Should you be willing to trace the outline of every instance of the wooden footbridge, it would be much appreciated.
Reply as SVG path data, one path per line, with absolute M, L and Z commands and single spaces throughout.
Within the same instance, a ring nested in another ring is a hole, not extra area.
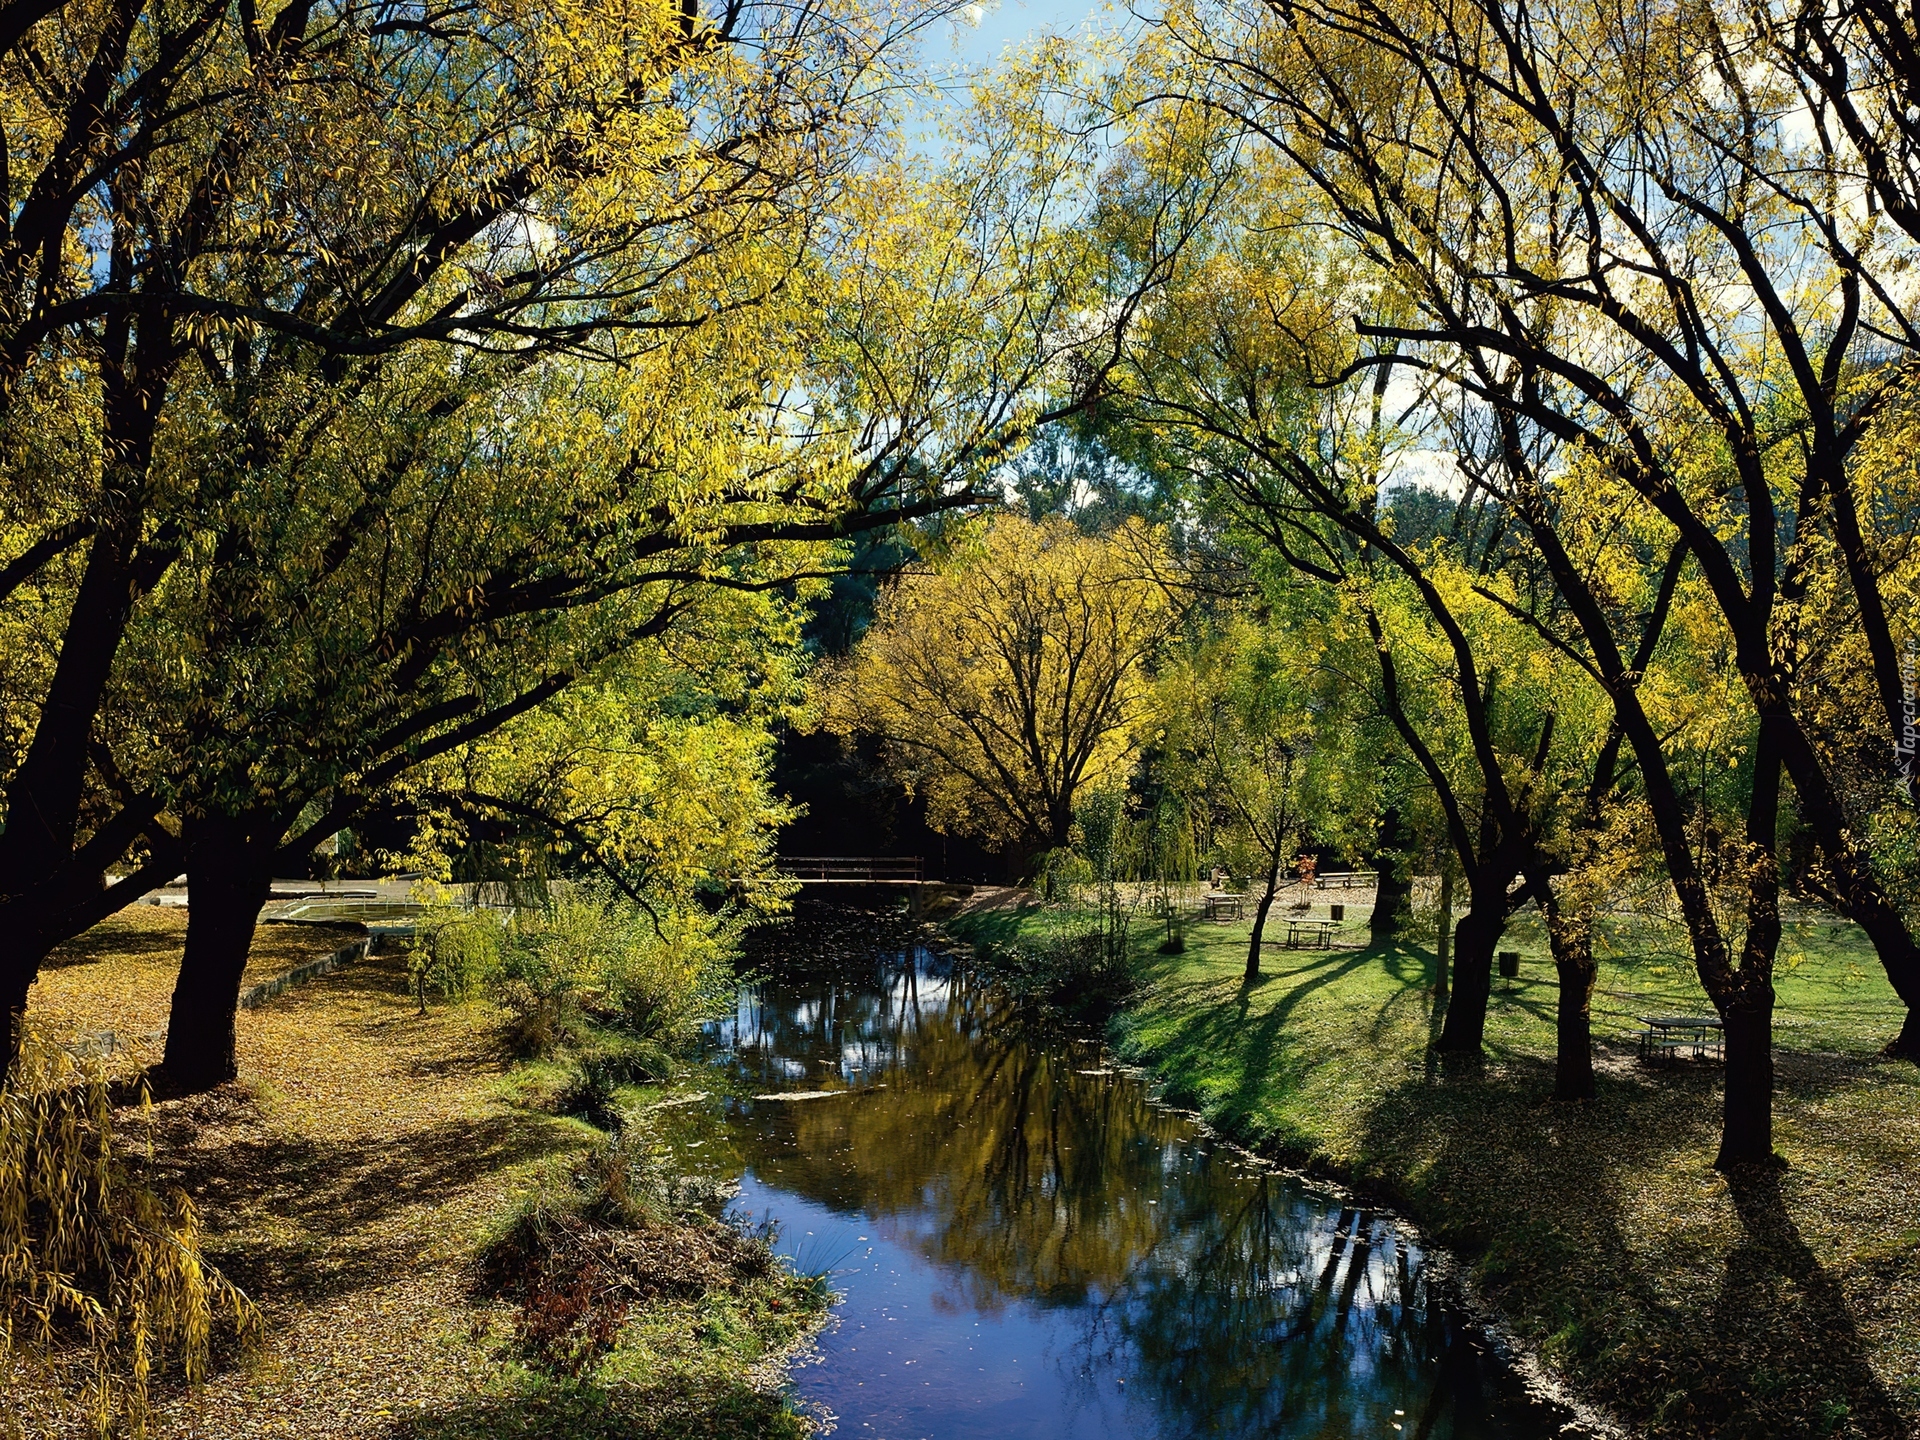
M 922 856 L 783 856 L 778 859 L 777 868 L 783 876 L 797 881 L 804 887 L 823 885 L 919 885 L 925 883 Z

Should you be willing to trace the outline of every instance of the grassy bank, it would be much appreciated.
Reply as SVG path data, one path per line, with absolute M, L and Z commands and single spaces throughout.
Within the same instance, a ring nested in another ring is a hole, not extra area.
M 1504 945 L 1523 952 L 1520 979 L 1494 982 L 1487 1062 L 1474 1073 L 1455 1073 L 1432 1062 L 1434 955 L 1420 944 L 1328 951 L 1266 950 L 1261 980 L 1243 984 L 1248 925 L 1194 925 L 1184 955 L 1154 954 L 1161 932 L 1139 927 L 1133 939 L 1141 985 L 1112 1025 L 1116 1048 L 1157 1075 L 1168 1096 L 1239 1139 L 1387 1198 L 1468 1262 L 1480 1293 L 1547 1365 L 1632 1427 L 1656 1436 L 1854 1436 L 1901 1440 L 1920 1433 L 1920 1069 L 1873 1058 L 1897 1026 L 1900 1008 L 1855 928 L 1807 913 L 1790 925 L 1779 987 L 1777 1147 L 1790 1164 L 1781 1174 L 1729 1180 L 1713 1171 L 1720 1090 L 1716 1065 L 1646 1071 L 1633 1058 L 1634 1016 L 1707 1007 L 1674 934 L 1628 919 L 1610 926 L 1595 1006 L 1601 1076 L 1597 1101 L 1568 1107 L 1551 1101 L 1554 983 L 1542 937 L 1521 924 Z M 973 943 L 1016 940 L 1059 927 L 1058 915 L 1011 909 L 959 915 L 947 927 Z
M 801 1436 L 806 1428 L 779 1395 L 780 1356 L 819 1323 L 825 1294 L 692 1213 L 655 1217 L 627 1247 L 641 1269 L 612 1352 L 588 1380 L 574 1380 L 527 1362 L 522 1306 L 482 1282 L 478 1258 L 538 1196 L 565 1204 L 608 1139 L 600 1129 L 558 1110 L 550 1065 L 525 1066 L 501 1051 L 493 1017 L 481 1007 L 438 1008 L 422 1017 L 406 993 L 404 960 L 377 957 L 302 985 L 239 1019 L 241 1083 L 157 1107 L 153 1179 L 185 1189 L 206 1216 L 211 1258 L 262 1306 L 268 1331 L 264 1352 L 250 1363 L 229 1363 L 198 1396 L 172 1395 L 151 1430 L 160 1437 L 284 1435 L 469 1440 L 506 1436 L 738 1437 Z M 178 912 L 136 910 L 117 918 L 65 952 L 35 986 L 30 1007 L 37 1020 L 84 1034 L 110 1029 L 136 1040 L 163 1027 L 184 922 Z M 268 975 L 338 946 L 338 936 L 264 926 L 248 975 Z M 663 1097 L 643 1089 L 624 1094 L 641 1111 Z M 23 1416 L 25 1434 L 53 1433 Z

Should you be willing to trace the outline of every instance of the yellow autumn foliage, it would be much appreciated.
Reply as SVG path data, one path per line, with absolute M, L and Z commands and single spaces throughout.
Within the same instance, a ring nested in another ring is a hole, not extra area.
M 838 734 L 880 736 L 895 773 L 928 802 L 931 824 L 993 844 L 1056 847 L 1067 843 L 1077 795 L 1123 774 L 1132 761 L 1149 691 L 1148 662 L 1167 633 L 1174 611 L 1168 587 L 1176 566 L 1161 532 L 1131 520 L 1108 535 L 1087 535 L 1057 516 L 1038 523 L 1003 513 L 944 565 L 909 572 L 882 600 L 872 627 L 849 658 L 828 668 L 821 681 L 821 723 Z

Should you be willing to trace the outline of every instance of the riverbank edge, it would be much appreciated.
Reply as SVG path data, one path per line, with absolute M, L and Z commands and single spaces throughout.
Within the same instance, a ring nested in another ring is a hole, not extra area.
M 1639 1440 L 1644 1433 L 1621 1420 L 1603 1400 L 1589 1392 L 1576 1377 L 1557 1371 L 1521 1337 L 1513 1320 L 1482 1292 L 1471 1275 L 1474 1250 L 1434 1240 L 1429 1232 L 1434 1221 L 1422 1216 L 1415 1196 L 1394 1186 L 1390 1177 L 1363 1178 L 1325 1155 L 1248 1127 L 1223 1125 L 1182 1100 L 1175 1077 L 1125 1054 L 1115 1030 L 1130 1008 L 1124 1003 L 1100 1031 L 1109 1062 L 1146 1082 L 1151 1103 L 1180 1116 L 1249 1161 L 1299 1179 L 1339 1198 L 1390 1211 L 1395 1224 L 1416 1241 L 1435 1264 L 1436 1277 L 1450 1302 L 1466 1315 L 1533 1400 L 1564 1410 L 1572 1417 L 1564 1434 L 1602 1440 Z M 995 910 L 991 903 L 924 924 L 935 950 L 991 975 L 995 971 L 986 949 L 967 937 L 968 921 Z

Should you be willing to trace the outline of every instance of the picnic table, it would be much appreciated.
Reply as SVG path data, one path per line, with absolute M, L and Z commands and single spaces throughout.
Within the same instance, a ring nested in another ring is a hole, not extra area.
M 1640 1055 L 1643 1060 L 1678 1060 L 1680 1050 L 1691 1048 L 1695 1059 L 1705 1058 L 1710 1050 L 1714 1058 L 1724 1058 L 1724 1029 L 1722 1020 L 1716 1016 L 1666 1015 L 1640 1017 L 1647 1028 L 1640 1033 Z
M 1204 896 L 1206 919 L 1222 922 L 1242 919 L 1244 912 L 1244 896 L 1236 892 L 1211 891 Z
M 1283 948 L 1294 949 L 1332 949 L 1333 922 L 1329 920 L 1291 919 L 1287 923 L 1287 933 Z

